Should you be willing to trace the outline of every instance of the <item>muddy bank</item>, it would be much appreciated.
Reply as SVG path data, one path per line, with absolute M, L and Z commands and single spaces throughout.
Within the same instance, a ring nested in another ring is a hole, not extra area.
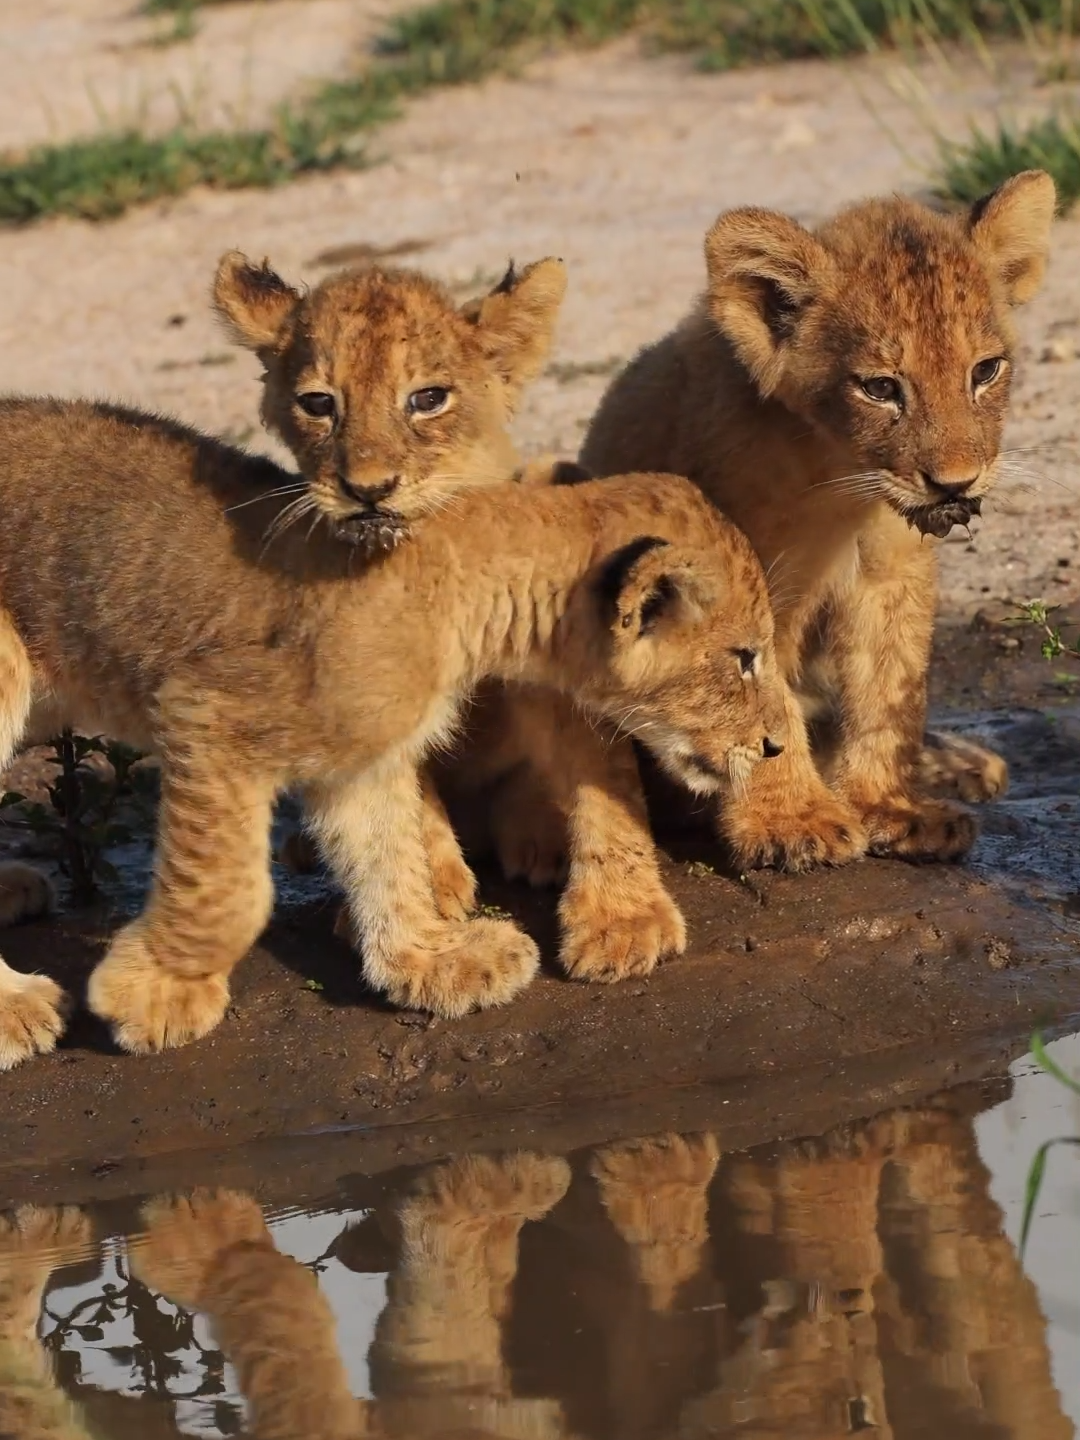
M 1015 1035 L 1075 1008 L 1078 988 L 1070 923 L 1045 908 L 1021 905 L 992 881 L 961 870 L 919 869 L 882 861 L 806 878 L 759 874 L 746 885 L 672 861 L 668 877 L 690 923 L 693 949 L 645 982 L 592 989 L 546 974 L 513 1006 L 452 1023 L 382 1010 L 358 990 L 355 961 L 330 934 L 331 907 L 286 912 L 237 973 L 230 1016 L 207 1041 L 156 1057 L 118 1057 L 90 1019 L 78 1017 L 61 1052 L 4 1076 L 0 1195 L 31 1194 L 35 1175 L 65 1160 L 72 1197 L 131 1161 L 185 1149 L 220 1148 L 320 1127 L 408 1125 L 411 1135 L 394 1141 L 418 1159 L 430 1144 L 421 1127 L 454 1125 L 456 1141 L 514 1144 L 538 1127 L 568 1127 L 565 1143 L 583 1143 L 559 1108 L 605 1110 L 600 1129 L 619 1128 L 618 1111 L 660 1087 L 723 1087 L 753 1075 L 770 1081 L 753 1102 L 764 1116 L 793 1125 L 828 1106 L 828 1079 L 871 1057 L 895 1078 L 901 1049 L 939 1058 L 925 1088 L 944 1082 L 965 1041 L 1007 1031 Z M 88 925 L 65 922 L 57 928 L 29 927 L 10 936 L 10 959 L 21 968 L 37 964 L 76 986 L 97 956 L 101 935 Z M 491 883 L 488 898 L 511 909 L 551 952 L 551 907 L 541 899 Z M 836 1105 L 873 1111 L 874 1082 L 868 1075 L 851 1094 L 834 1085 Z M 704 1122 L 685 1115 L 674 1128 Z
M 516 1146 L 542 1135 L 547 1146 L 570 1148 L 614 1136 L 723 1124 L 740 1146 L 781 1133 L 810 1133 L 990 1069 L 1040 1026 L 1080 1011 L 1080 709 L 1074 697 L 1076 667 L 1047 666 L 1031 635 L 1004 649 L 1013 632 L 983 625 L 942 629 L 934 664 L 939 720 L 998 747 L 1011 764 L 1010 793 L 981 811 L 982 835 L 970 865 L 951 869 L 872 860 L 840 871 L 795 877 L 759 872 L 739 882 L 713 847 L 686 839 L 668 842 L 667 877 L 687 916 L 692 948 L 646 981 L 599 988 L 567 982 L 554 970 L 554 900 L 483 874 L 483 900 L 511 911 L 536 937 L 547 960 L 543 976 L 510 1007 L 450 1023 L 391 1011 L 362 991 L 355 957 L 330 934 L 336 903 L 320 879 L 282 882 L 276 923 L 235 975 L 233 1007 L 217 1032 L 193 1046 L 153 1057 L 121 1057 L 89 1016 L 78 1014 L 60 1051 L 0 1078 L 0 1199 L 96 1197 L 181 1183 L 198 1163 L 217 1181 L 273 1177 L 261 1146 L 322 1128 L 338 1134 L 289 1143 L 289 1194 L 308 1176 L 312 1194 L 326 1186 L 326 1167 L 366 1172 L 481 1146 Z M 77 994 L 117 918 L 82 914 L 6 933 L 4 953 L 17 968 L 47 970 Z M 966 707 L 961 713 L 940 710 L 945 695 Z

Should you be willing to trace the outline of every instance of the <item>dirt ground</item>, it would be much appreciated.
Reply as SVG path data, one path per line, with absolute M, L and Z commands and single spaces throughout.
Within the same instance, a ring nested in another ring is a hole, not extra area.
M 210 1149 L 323 1127 L 362 1126 L 368 1156 L 389 1123 L 406 1126 L 381 1142 L 418 1159 L 481 1138 L 508 1143 L 528 1126 L 565 1127 L 568 1145 L 592 1133 L 642 1133 L 659 1084 L 670 1088 L 671 1128 L 690 1128 L 696 1107 L 732 1102 L 743 1143 L 803 1124 L 808 1131 L 966 1073 L 1002 1053 L 1000 1039 L 1077 1008 L 1073 933 L 1080 819 L 1074 812 L 1080 723 L 1059 707 L 1076 694 L 1076 667 L 1044 665 L 1033 642 L 998 623 L 1032 595 L 1063 603 L 1080 599 L 1080 427 L 1073 399 L 1080 371 L 1080 219 L 1059 224 L 1049 284 L 1022 319 L 1023 350 L 1009 443 L 1025 473 L 998 488 L 972 541 L 956 536 L 942 547 L 942 616 L 933 679 L 935 706 L 1002 715 L 1003 745 L 1027 786 L 988 815 L 984 860 L 968 870 L 922 870 L 880 862 L 813 877 L 734 877 L 691 870 L 684 844 L 669 867 L 695 939 L 692 952 L 645 984 L 589 990 L 546 976 L 510 1010 L 435 1026 L 378 1009 L 359 993 L 353 960 L 331 937 L 327 906 L 287 908 L 238 976 L 234 1009 L 218 1034 L 187 1050 L 141 1060 L 119 1059 L 85 1019 L 59 1054 L 3 1078 L 0 1185 L 28 1198 L 122 1189 L 184 1147 Z M 555 361 L 525 401 L 518 430 L 524 448 L 573 452 L 610 372 L 680 317 L 703 279 L 702 234 L 722 207 L 748 202 L 775 206 L 810 221 L 865 193 L 921 188 L 932 145 L 916 109 L 927 102 L 952 132 L 996 103 L 1029 104 L 1023 63 L 1010 64 L 1008 83 L 978 73 L 926 74 L 924 99 L 902 98 L 890 66 L 800 64 L 723 76 L 698 75 L 686 59 L 642 60 L 631 43 L 547 61 L 519 78 L 427 97 L 375 140 L 381 164 L 268 192 L 192 195 L 98 226 L 63 220 L 0 234 L 0 389 L 122 397 L 270 449 L 256 419 L 256 363 L 226 346 L 210 316 L 205 292 L 219 253 L 236 245 L 309 282 L 362 247 L 402 248 L 464 296 L 495 278 L 507 260 L 559 253 L 572 277 Z M 105 94 L 105 113 L 122 110 L 126 85 L 153 97 L 152 120 L 163 124 L 171 67 L 185 62 L 204 77 L 200 117 L 221 118 L 248 44 L 252 116 L 311 76 L 335 71 L 385 8 L 322 0 L 208 8 L 192 46 L 145 46 L 146 24 L 113 1 L 56 0 L 0 23 L 0 144 L 15 145 L 86 129 L 85 93 Z M 5 954 L 19 968 L 42 967 L 78 986 L 101 949 L 104 919 L 72 917 L 5 936 Z M 490 882 L 488 897 L 522 916 L 551 950 L 551 903 Z M 909 155 L 891 144 L 888 128 L 908 134 Z
M 332 909 L 296 910 L 281 916 L 238 973 L 230 1015 L 207 1041 L 159 1056 L 117 1058 L 96 1026 L 79 1017 L 62 1052 L 4 1077 L 0 1191 L 27 1201 L 89 1198 L 153 1188 L 210 1157 L 176 1160 L 177 1151 L 214 1151 L 211 1173 L 223 1184 L 224 1153 L 245 1142 L 347 1129 L 361 1132 L 365 1169 L 482 1147 L 513 1147 L 528 1135 L 566 1146 L 665 1129 L 690 1130 L 733 1103 L 730 1149 L 783 1132 L 805 1133 L 977 1074 L 1011 1056 L 1008 1040 L 1076 1003 L 1071 935 L 1050 917 L 1021 910 L 991 882 L 959 869 L 926 873 L 884 861 L 806 879 L 762 874 L 745 887 L 722 875 L 696 877 L 681 857 L 667 868 L 694 937 L 691 952 L 644 983 L 588 989 L 547 974 L 509 1009 L 445 1023 L 385 1010 L 359 992 L 354 961 L 330 936 Z M 46 936 L 42 926 L 13 932 L 6 949 L 15 966 L 39 965 L 76 986 L 100 952 L 102 928 L 66 920 Z M 490 880 L 487 897 L 512 909 L 550 949 L 551 906 Z M 259 1169 L 248 1152 L 236 1163 Z

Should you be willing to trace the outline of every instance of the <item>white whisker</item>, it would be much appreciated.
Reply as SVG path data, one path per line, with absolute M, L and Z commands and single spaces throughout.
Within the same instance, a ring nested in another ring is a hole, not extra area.
M 249 499 L 226 508 L 224 513 L 229 514 L 257 503 L 268 500 L 299 492 L 307 489 L 306 482 L 301 481 L 264 492 Z

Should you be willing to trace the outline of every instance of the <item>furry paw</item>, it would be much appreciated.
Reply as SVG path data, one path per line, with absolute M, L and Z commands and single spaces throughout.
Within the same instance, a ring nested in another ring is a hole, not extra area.
M 925 735 L 917 770 L 918 788 L 935 797 L 958 800 L 967 804 L 977 804 L 1003 796 L 1008 789 L 1009 777 L 1007 763 L 1001 756 L 977 743 L 957 735 L 928 731 Z
M 6 1274 L 12 1262 L 25 1261 L 35 1266 L 40 1265 L 47 1271 L 85 1259 L 90 1254 L 93 1238 L 93 1226 L 88 1216 L 78 1206 L 46 1207 L 28 1205 L 19 1208 L 13 1215 L 0 1217 L 0 1269 Z
M 530 771 L 515 776 L 499 789 L 492 800 L 491 835 L 494 850 L 505 878 L 512 881 L 520 879 L 537 888 L 563 885 L 568 873 L 569 830 L 566 818 Z
M 228 979 L 222 973 L 191 978 L 166 970 L 148 954 L 136 920 L 116 936 L 107 954 L 90 975 L 87 997 L 90 1010 L 110 1024 L 117 1044 L 131 1053 L 148 1053 L 182 1045 L 207 1035 L 223 1018 L 229 999 Z
M 915 861 L 959 861 L 969 853 L 977 838 L 978 828 L 974 817 L 964 808 L 946 801 L 900 796 L 876 804 L 863 810 L 863 822 L 869 836 L 871 854 L 889 856 Z
M 70 1001 L 58 985 L 49 978 L 39 975 L 24 975 L 4 967 L 0 979 L 0 1071 L 5 1071 L 36 1054 L 44 1054 L 53 1050 L 64 1029 Z
M 531 981 L 538 967 L 539 955 L 535 943 L 511 922 L 491 919 L 476 919 L 447 924 L 430 945 L 410 947 L 378 966 L 377 974 L 366 973 L 369 981 L 394 1004 L 403 1008 L 425 1010 L 444 1018 L 456 1018 L 472 1011 L 506 1003 Z
M 721 819 L 723 832 L 732 848 L 736 862 L 742 870 L 771 865 L 794 873 L 819 865 L 841 865 L 861 858 L 867 851 L 867 836 L 857 812 L 826 789 L 803 804 L 785 813 L 775 808 L 760 812 L 737 802 L 726 806 Z
M 718 1165 L 719 1145 L 713 1134 L 685 1135 L 672 1134 L 605 1146 L 595 1152 L 589 1168 L 598 1185 L 607 1210 L 623 1237 L 630 1243 L 642 1243 L 663 1238 L 692 1238 L 701 1227 L 695 1200 L 688 1213 L 685 1202 L 706 1192 Z
M 673 1134 L 652 1139 L 608 1146 L 597 1151 L 590 1166 L 610 1222 L 633 1251 L 636 1271 L 648 1290 L 654 1310 L 669 1310 L 679 1287 L 699 1271 L 701 1250 L 708 1237 L 707 1213 L 708 1191 L 720 1157 L 718 1145 L 713 1135 L 681 1136 Z
M 248 1196 L 231 1190 L 200 1190 L 184 1198 L 159 1197 L 143 1205 L 141 1215 L 147 1232 L 131 1245 L 132 1268 L 139 1278 L 180 1305 L 194 1308 L 222 1252 L 236 1245 L 266 1243 L 270 1237 L 259 1205 Z
M 575 980 L 610 983 L 651 973 L 662 958 L 685 951 L 687 941 L 685 921 L 680 911 L 657 878 L 645 877 L 630 901 L 624 889 L 618 895 L 604 894 L 603 871 L 594 876 L 588 871 L 582 880 L 572 880 L 564 893 L 559 908 L 562 936 L 559 957 L 562 968 Z
M 40 871 L 20 861 L 11 861 L 0 864 L 0 928 L 6 928 L 25 920 L 38 918 L 51 912 L 55 902 L 55 892 L 50 879 Z
M 506 1156 L 470 1155 L 435 1167 L 422 1176 L 416 1187 L 413 1199 L 444 1212 L 461 1212 L 466 1218 L 479 1219 L 502 1217 L 532 1221 L 543 1218 L 563 1197 L 570 1184 L 570 1167 L 563 1158 L 518 1151 Z

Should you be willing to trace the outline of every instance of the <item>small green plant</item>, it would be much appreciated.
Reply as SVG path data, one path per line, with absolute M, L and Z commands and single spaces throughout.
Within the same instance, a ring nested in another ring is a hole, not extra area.
M 484 917 L 505 920 L 509 920 L 513 918 L 507 910 L 500 906 L 488 903 L 483 903 L 478 906 L 478 913 Z
M 118 216 L 133 205 L 183 193 L 199 183 L 219 189 L 274 186 L 304 172 L 364 164 L 363 153 L 333 134 L 322 120 L 283 107 L 272 130 L 198 132 L 182 127 L 158 136 L 144 136 L 134 131 L 108 133 L 62 145 L 42 145 L 17 158 L 0 159 L 0 221 L 23 223 L 57 212 L 96 221 Z
M 1045 1176 L 1047 1158 L 1051 1150 L 1061 1145 L 1080 1146 L 1080 1136 L 1055 1137 L 1043 1143 L 1036 1152 L 1029 1169 L 1025 1187 L 1025 1200 L 1021 1226 L 1020 1245 L 1020 1259 L 1023 1260 L 1034 1216 L 1035 1209 Z M 1031 1048 L 1034 1058 L 1042 1069 L 1075 1094 L 1080 1095 L 1080 1082 L 1066 1074 L 1047 1053 L 1041 1033 L 1037 1032 L 1032 1037 Z
M 48 760 L 59 769 L 55 779 L 47 785 L 48 803 L 31 801 L 17 791 L 0 795 L 0 808 L 19 807 L 20 819 L 50 853 L 55 854 L 70 882 L 72 901 L 77 905 L 91 904 L 99 894 L 99 882 L 118 878 L 104 851 L 135 837 L 128 818 L 122 818 L 119 812 L 134 810 L 149 822 L 153 775 L 134 769 L 142 754 L 126 745 L 100 736 L 84 737 L 66 729 L 50 743 L 53 753 Z M 87 762 L 95 755 L 104 757 L 113 772 L 109 776 Z
M 1025 169 L 1038 168 L 1046 170 L 1054 179 L 1061 213 L 1067 213 L 1080 198 L 1080 113 L 1063 108 L 1026 126 L 1016 126 L 1001 118 L 993 131 L 974 130 L 965 142 L 941 142 L 939 149 L 939 177 L 934 188 L 939 198 L 968 205 L 998 186 L 1011 176 Z
M 1051 617 L 1061 607 L 1049 606 L 1042 600 L 1032 600 L 1023 605 L 1019 619 L 1036 626 L 1043 632 L 1040 649 L 1044 658 L 1051 661 L 1063 656 L 1080 659 L 1080 633 L 1070 641 L 1064 638 L 1061 628 L 1051 623 Z M 1065 679 L 1075 678 L 1065 675 Z
M 198 29 L 196 13 L 199 0 L 176 0 L 167 6 L 146 6 L 147 13 L 158 13 L 167 14 L 170 18 L 169 23 L 150 37 L 149 44 L 156 48 L 165 48 L 175 44 L 186 43 L 194 39 Z
M 687 864 L 687 873 L 696 878 L 704 878 L 714 876 L 716 873 L 714 867 L 710 864 L 701 860 L 694 860 Z

